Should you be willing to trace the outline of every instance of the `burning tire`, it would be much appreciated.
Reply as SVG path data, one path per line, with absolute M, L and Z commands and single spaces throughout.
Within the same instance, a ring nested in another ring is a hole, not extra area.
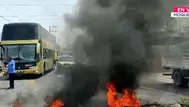
M 137 89 L 139 85 L 138 81 L 138 77 L 140 72 L 140 69 L 135 66 L 134 65 L 123 62 L 118 62 L 111 67 L 110 72 L 109 82 L 107 85 L 107 89 L 108 89 L 106 97 L 107 97 L 108 102 L 108 106 L 111 107 L 115 107 L 115 105 L 118 105 L 120 107 L 140 107 L 141 105 L 139 101 L 136 96 L 136 89 Z
M 183 77 L 185 76 L 183 76 L 181 71 L 180 70 L 176 70 L 173 72 L 173 76 L 172 79 L 173 77 L 174 86 L 177 87 L 187 87 L 188 85 L 188 80 Z

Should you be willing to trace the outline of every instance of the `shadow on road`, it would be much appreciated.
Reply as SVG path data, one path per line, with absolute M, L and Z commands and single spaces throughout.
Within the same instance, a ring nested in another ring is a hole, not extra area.
M 15 80 L 29 80 L 42 78 L 42 77 L 47 75 L 49 73 L 53 71 L 55 71 L 51 69 L 51 70 L 46 71 L 44 75 L 43 76 L 33 75 L 25 75 L 17 76 L 16 75 Z
M 178 87 L 174 87 L 173 83 L 161 83 L 161 86 L 160 86 L 156 88 L 161 88 L 163 92 L 164 91 L 167 91 L 171 93 L 183 95 L 185 96 L 189 96 L 189 86 L 185 88 Z
M 163 77 L 162 72 L 158 73 L 155 73 L 143 74 L 141 77 L 140 83 L 141 87 L 145 88 L 147 90 L 155 91 L 155 92 L 172 94 L 179 95 L 189 96 L 189 85 L 187 88 L 175 87 L 173 83 L 173 79 L 172 81 L 171 76 L 164 76 Z
M 8 90 L 8 87 L 4 88 L 5 87 L 0 87 L 0 90 Z

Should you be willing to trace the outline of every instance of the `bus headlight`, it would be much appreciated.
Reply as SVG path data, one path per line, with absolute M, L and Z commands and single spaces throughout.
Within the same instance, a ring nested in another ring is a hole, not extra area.
M 31 66 L 33 67 L 29 67 L 29 69 L 37 69 L 39 67 L 35 66 Z

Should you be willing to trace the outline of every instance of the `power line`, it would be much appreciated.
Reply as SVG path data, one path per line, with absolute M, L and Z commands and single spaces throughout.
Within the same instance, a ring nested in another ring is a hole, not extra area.
M 7 19 L 2 16 L 0 16 L 1 18 L 11 23 L 13 23 L 11 21 Z
M 44 15 L 45 16 L 41 15 L 27 15 L 30 17 L 34 17 L 32 18 L 28 18 L 28 20 L 63 20 L 61 18 L 48 18 L 50 19 L 46 18 L 41 18 L 37 19 L 39 18 L 33 19 L 33 18 L 38 16 L 47 17 L 52 17 L 53 15 Z M 18 17 L 13 15 L 11 16 L 0 16 L 1 17 L 5 19 L 3 20 L 9 20 L 4 17 Z M 54 15 L 55 16 L 57 17 L 59 15 Z
M 22 20 L 19 16 L 10 9 L 5 5 L 3 5 L 6 9 L 16 16 L 18 18 L 21 20 Z M 3 17 L 5 17 L 4 15 Z
M 52 17 L 63 16 L 61 15 L 28 15 L 26 16 L 37 17 L 41 17 L 39 16 L 44 17 L 48 16 Z
M 4 16 L 3 14 L 3 17 L 18 17 L 16 16 Z
M 61 19 L 33 19 L 37 21 L 38 20 L 63 20 Z
M 27 17 L 62 17 L 60 15 L 27 15 Z M 52 18 L 52 19 L 47 19 L 46 18 L 44 19 L 44 18 L 41 19 L 34 19 L 34 20 L 63 20 L 58 18 L 58 19 L 54 19 Z M 14 15 L 10 15 L 10 16 L 9 15 L 8 16 L 3 16 L 5 18 L 5 17 L 19 17 Z M 29 18 L 30 19 L 30 18 Z M 32 19 L 32 18 L 31 19 Z
M 8 5 L 6 6 L 11 6 L 20 7 L 18 6 L 22 7 L 21 6 L 23 7 L 32 6 L 30 7 L 35 6 L 75 6 L 72 4 L 49 4 L 45 5 L 37 4 L 32 5 L 24 4 L 14 4 L 12 5 Z M 0 4 L 0 6 L 5 6 L 2 4 Z
M 3 19 L 1 20 L 0 21 L 1 22 L 7 21 Z
M 55 20 L 59 21 L 63 19 L 47 19 L 43 18 L 45 19 L 33 19 L 21 20 L 24 21 L 40 21 L 38 20 L 47 21 L 54 21 L 52 20 L 57 21 Z
M 63 15 L 26 15 L 24 16 L 31 17 L 58 17 Z M 6 15 L 8 16 L 3 16 L 6 17 L 19 17 L 15 15 Z
M 3 19 L 10 22 L 10 21 L 5 18 L 6 17 L 16 17 L 20 19 L 21 20 L 22 20 L 19 16 L 10 9 L 7 7 L 7 5 L 5 5 L 0 4 L 0 6 L 2 6 L 6 7 L 6 9 L 10 11 L 10 12 L 14 14 L 14 16 L 2 16 Z M 61 15 L 28 15 L 28 17 L 58 17 Z M 21 4 L 16 4 L 14 5 L 8 5 L 9 6 L 45 6 L 47 5 L 43 5 L 39 4 L 35 5 Z M 36 19 L 39 20 L 62 20 L 60 19 Z M 63 6 L 67 5 L 74 6 L 71 4 L 52 4 L 55 5 L 65 5 Z M 51 4 L 51 6 L 52 6 L 52 5 Z
M 20 17 L 7 7 L 6 6 L 7 10 L 8 10 L 21 20 L 22 20 Z

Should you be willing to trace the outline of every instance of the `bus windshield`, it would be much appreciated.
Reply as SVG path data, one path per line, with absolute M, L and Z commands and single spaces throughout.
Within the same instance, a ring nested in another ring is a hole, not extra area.
M 9 59 L 7 58 L 10 57 L 14 59 L 14 60 L 21 61 L 34 61 L 35 59 L 36 53 L 35 55 L 36 51 L 35 52 L 36 48 L 36 45 L 4 45 L 6 46 L 2 46 L 3 50 L 3 59 L 5 60 Z

